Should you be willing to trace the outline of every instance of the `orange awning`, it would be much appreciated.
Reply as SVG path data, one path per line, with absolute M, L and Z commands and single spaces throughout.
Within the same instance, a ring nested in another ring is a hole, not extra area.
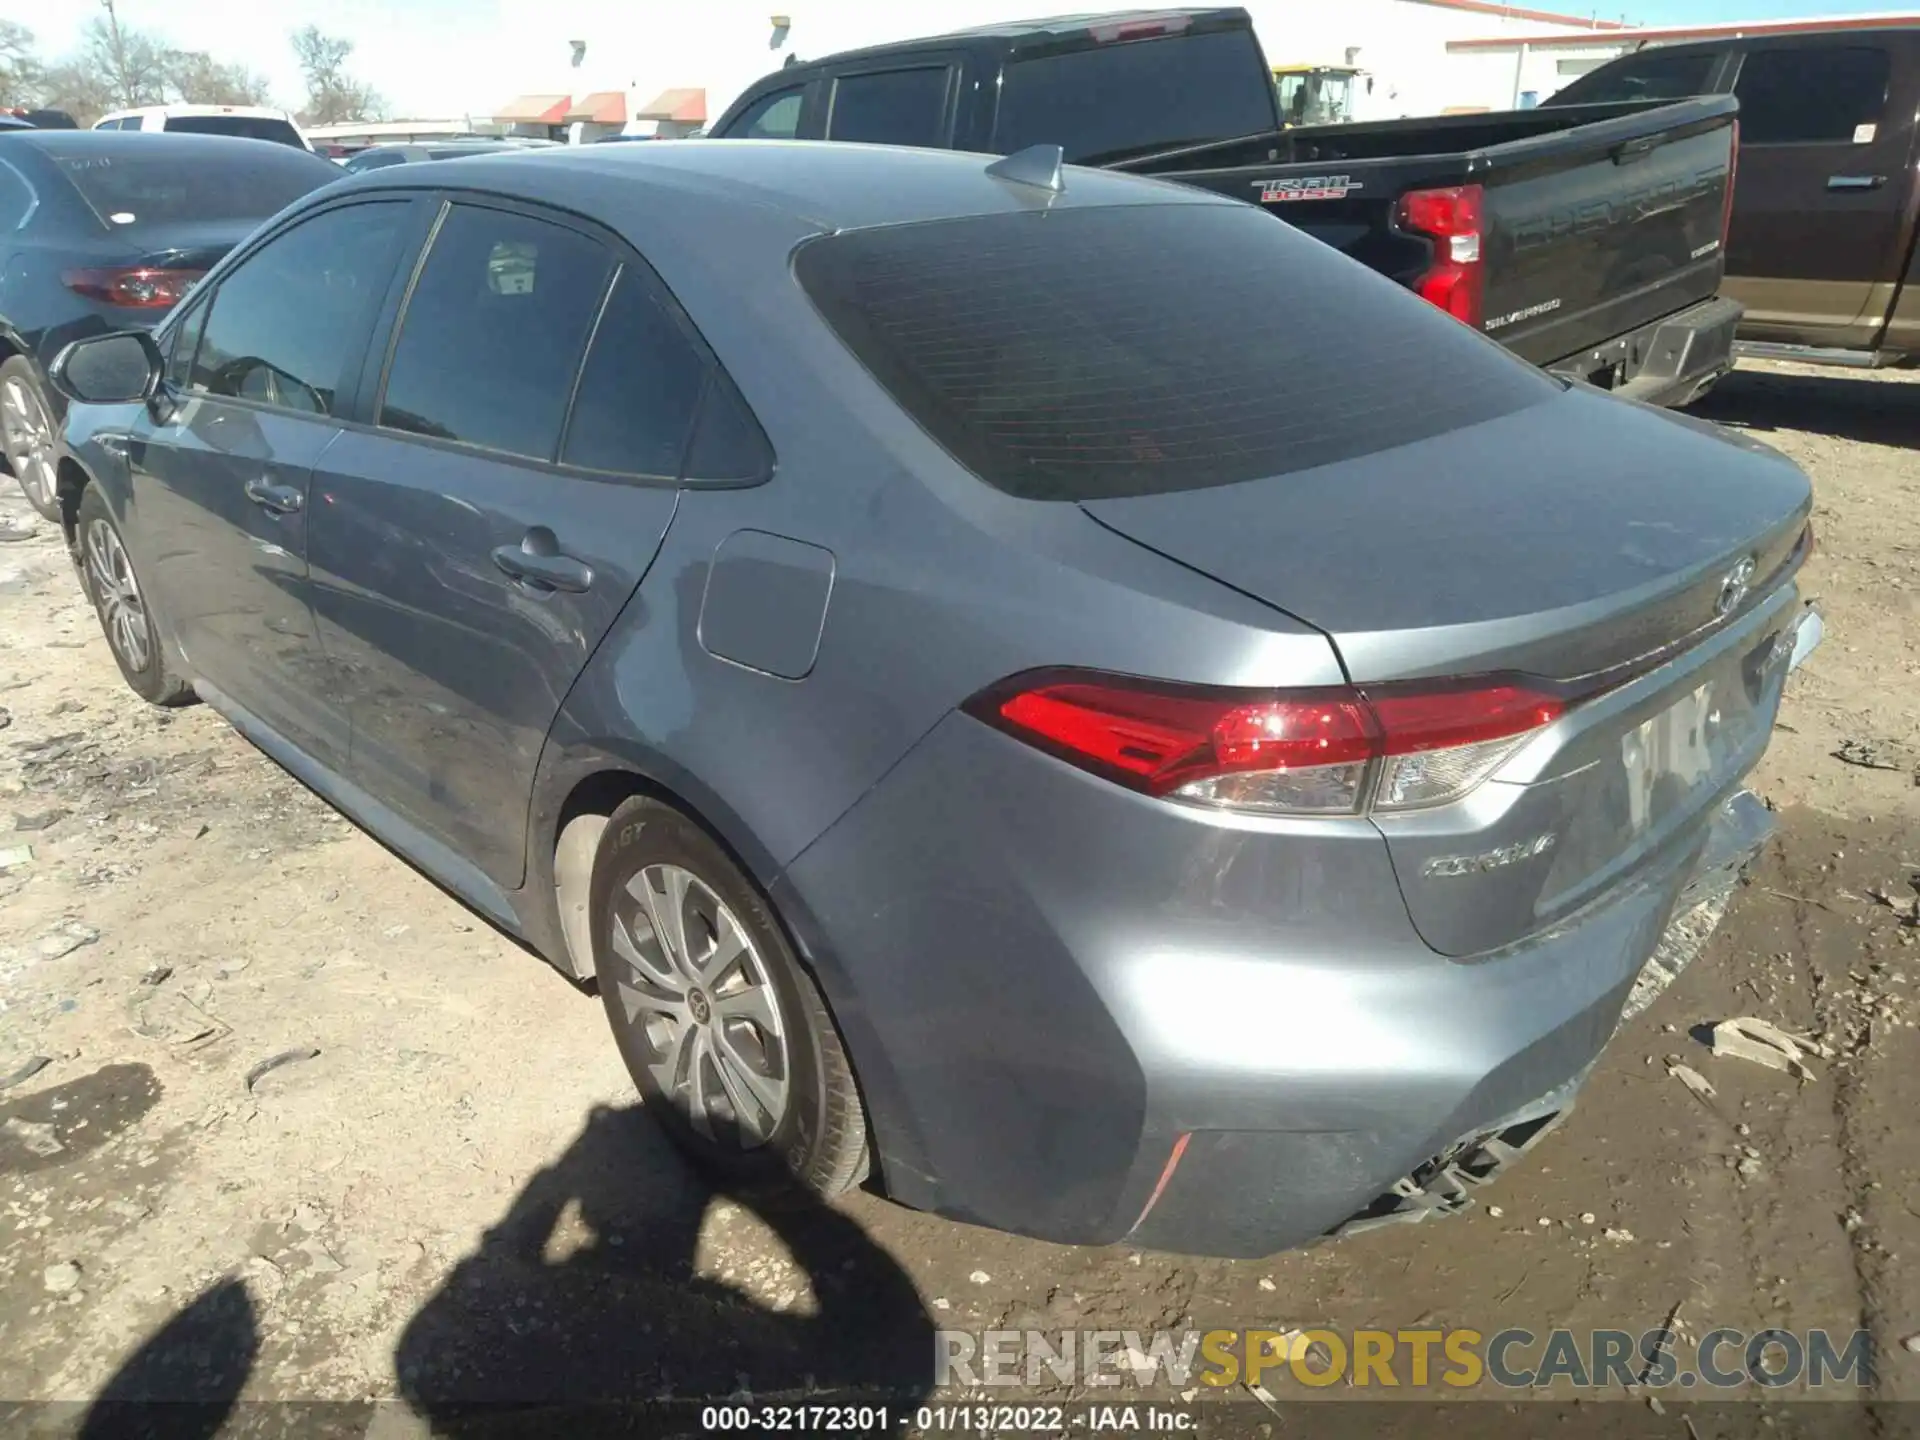
M 493 115 L 492 120 L 501 123 L 556 124 L 565 123 L 571 104 L 571 95 L 531 94 L 517 97 Z
M 627 118 L 625 92 L 592 92 L 574 103 L 564 118 L 568 122 L 586 122 L 605 125 L 624 125 Z
M 703 88 L 674 88 L 663 91 L 648 104 L 637 111 L 635 118 L 650 120 L 702 124 L 706 122 L 705 92 Z

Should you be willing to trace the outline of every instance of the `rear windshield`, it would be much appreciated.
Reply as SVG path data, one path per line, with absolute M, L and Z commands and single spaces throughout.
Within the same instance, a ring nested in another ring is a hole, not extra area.
M 1004 70 L 993 148 L 1006 154 L 1041 142 L 1061 145 L 1069 162 L 1096 163 L 1191 144 L 1230 139 L 1272 130 L 1277 125 L 1271 80 L 1251 30 L 1238 28 L 1217 32 L 1110 43 L 1012 62 Z
M 1578 79 L 1549 98 L 1554 106 L 1609 103 L 1639 100 L 1677 100 L 1705 94 L 1718 54 L 1711 51 L 1637 55 L 1609 64 Z
M 1291 227 L 1249 206 L 1184 204 L 1017 213 L 847 232 L 806 243 L 795 258 L 798 280 L 848 347 L 924 428 L 987 483 L 1022 498 L 1073 501 L 1197 489 L 1297 471 L 1398 446 L 1505 414 L 1560 392 L 1558 385 L 1450 317 Z
M 232 154 L 141 154 L 139 145 L 128 145 L 111 154 L 73 153 L 52 158 L 102 223 L 117 231 L 138 233 L 142 228 L 201 222 L 262 219 L 339 176 L 339 169 L 306 153 L 275 147 L 232 147 Z
M 164 127 L 169 132 L 219 135 L 267 141 L 305 148 L 296 129 L 286 120 L 276 118 L 221 115 L 202 115 L 198 116 L 169 116 Z

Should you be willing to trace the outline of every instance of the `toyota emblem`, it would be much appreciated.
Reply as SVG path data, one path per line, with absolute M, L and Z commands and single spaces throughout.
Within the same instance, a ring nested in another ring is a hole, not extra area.
M 1750 556 L 1743 559 L 1723 578 L 1715 604 L 1715 617 L 1724 617 L 1734 612 L 1747 596 L 1756 568 L 1755 560 Z

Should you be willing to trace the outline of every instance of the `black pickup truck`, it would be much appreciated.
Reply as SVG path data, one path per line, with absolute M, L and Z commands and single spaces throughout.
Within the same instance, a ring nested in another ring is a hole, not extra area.
M 1120 13 L 994 26 L 792 63 L 749 87 L 710 130 L 712 138 L 829 139 L 1009 154 L 1036 145 L 1059 144 L 1067 161 L 1166 178 L 1254 202 L 1411 289 L 1551 372 L 1664 405 L 1687 404 L 1729 369 L 1740 305 L 1718 296 L 1736 145 L 1738 102 L 1724 95 L 1656 105 L 1638 102 L 1283 129 L 1271 72 L 1243 8 Z

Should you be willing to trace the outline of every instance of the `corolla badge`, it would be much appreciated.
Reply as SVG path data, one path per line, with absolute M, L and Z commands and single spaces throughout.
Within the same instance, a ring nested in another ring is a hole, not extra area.
M 1556 836 L 1549 832 L 1512 845 L 1474 855 L 1447 856 L 1428 860 L 1423 868 L 1424 875 L 1430 878 L 1451 878 L 1494 871 L 1544 854 L 1555 845 Z
M 1738 608 L 1749 592 L 1756 567 L 1754 557 L 1748 556 L 1739 561 L 1737 565 L 1723 577 L 1715 604 L 1715 618 L 1728 616 Z

